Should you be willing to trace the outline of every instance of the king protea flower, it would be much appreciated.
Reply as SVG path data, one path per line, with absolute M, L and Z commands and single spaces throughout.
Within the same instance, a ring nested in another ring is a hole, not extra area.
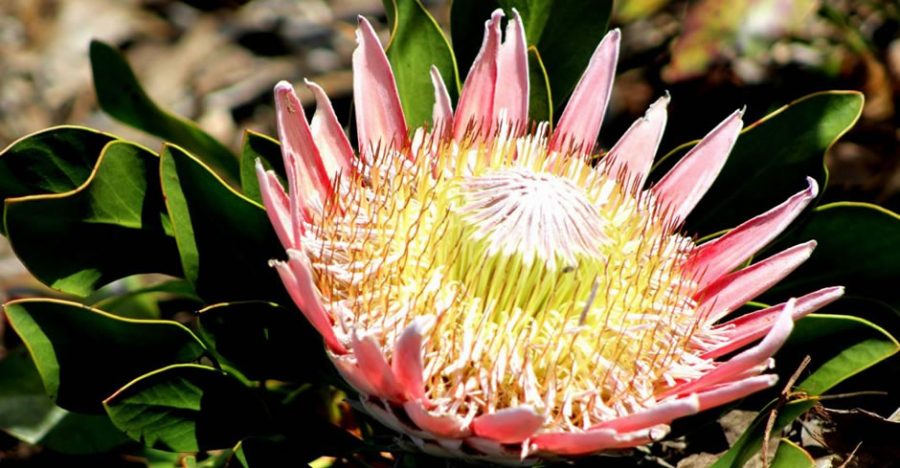
M 742 111 L 734 112 L 700 141 L 666 176 L 648 188 L 645 182 L 666 122 L 669 96 L 661 97 L 599 161 L 593 150 L 609 98 L 619 47 L 619 31 L 612 31 L 599 43 L 556 128 L 527 122 L 529 87 L 525 35 L 520 17 L 514 12 L 503 35 L 500 10 L 488 21 L 482 47 L 470 71 L 455 111 L 437 69 L 431 69 L 436 99 L 431 128 L 408 129 L 391 68 L 372 26 L 361 17 L 353 56 L 355 105 L 359 154 L 355 154 L 322 88 L 307 81 L 318 103 L 310 124 L 292 87 L 283 81 L 275 87 L 278 127 L 290 192 L 285 192 L 274 173 L 256 164 L 263 201 L 289 260 L 272 262 L 296 305 L 321 336 L 336 370 L 357 390 L 365 411 L 429 453 L 512 462 L 595 453 L 647 444 L 666 435 L 670 421 L 731 402 L 776 384 L 776 375 L 764 373 L 793 328 L 793 321 L 841 296 L 842 288 L 828 288 L 729 320 L 728 315 L 791 272 L 812 254 L 814 240 L 746 265 L 747 260 L 779 234 L 818 194 L 813 178 L 805 190 L 716 239 L 699 244 L 679 228 L 714 180 L 742 129 Z

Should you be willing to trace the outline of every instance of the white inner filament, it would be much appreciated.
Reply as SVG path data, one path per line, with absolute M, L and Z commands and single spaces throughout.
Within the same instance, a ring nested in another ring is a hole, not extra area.
M 477 239 L 487 238 L 491 245 L 490 252 L 506 255 L 522 254 L 528 263 L 536 259 L 546 263 L 550 269 L 556 268 L 556 257 L 560 255 L 566 266 L 575 265 L 577 255 L 600 255 L 600 246 L 606 239 L 604 232 L 605 223 L 594 206 L 581 189 L 569 180 L 547 173 L 534 173 L 527 169 L 513 168 L 490 173 L 485 175 L 465 178 L 460 184 L 464 194 L 464 205 L 458 210 L 476 229 L 474 234 Z

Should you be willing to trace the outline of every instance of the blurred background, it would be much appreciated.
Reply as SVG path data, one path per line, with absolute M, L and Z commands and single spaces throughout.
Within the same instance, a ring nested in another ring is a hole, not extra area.
M 158 140 L 111 120 L 99 110 L 92 86 L 87 46 L 94 37 L 122 48 L 150 96 L 163 107 L 199 123 L 205 130 L 236 150 L 244 128 L 274 135 L 274 115 L 270 89 L 282 78 L 299 84 L 306 77 L 321 84 L 332 99 L 342 123 L 348 121 L 351 98 L 350 56 L 355 45 L 354 30 L 358 13 L 371 18 L 386 42 L 388 34 L 382 0 L 0 0 L 0 148 L 29 133 L 54 125 L 77 124 L 102 129 L 158 149 Z M 873 202 L 898 211 L 900 206 L 900 2 L 893 0 L 619 0 L 611 26 L 622 28 L 623 45 L 613 99 L 601 136 L 601 146 L 607 149 L 653 100 L 667 91 L 672 94 L 669 125 L 661 148 L 663 153 L 680 143 L 698 138 L 734 109 L 747 106 L 746 122 L 752 122 L 805 94 L 828 89 L 860 90 L 867 99 L 859 124 L 829 150 L 825 160 L 831 173 L 825 201 L 854 200 Z M 0 244 L 0 297 L 36 286 L 2 240 Z M 30 458 L 33 449 L 0 438 L 0 461 L 5 465 Z M 425 0 L 425 4 L 449 33 L 449 0 Z M 313 105 L 312 95 L 298 87 L 305 104 Z
M 273 135 L 271 88 L 280 78 L 300 82 L 305 76 L 320 83 L 334 100 L 339 113 L 348 113 L 351 93 L 350 55 L 354 47 L 355 15 L 362 14 L 380 24 L 383 40 L 388 39 L 381 0 L 5 0 L 0 3 L 0 147 L 21 136 L 52 125 L 81 124 L 105 130 L 155 146 L 157 141 L 107 118 L 98 109 L 92 88 L 87 52 L 90 39 L 97 38 L 122 47 L 152 98 L 164 107 L 193 120 L 222 141 L 236 148 L 245 127 Z M 749 123 L 779 107 L 810 92 L 828 89 L 853 89 L 865 92 L 866 104 L 860 123 L 830 151 L 831 199 L 858 199 L 900 209 L 900 116 L 900 3 L 888 0 L 700 0 L 696 1 L 618 0 L 612 26 L 623 30 L 623 47 L 612 105 L 600 140 L 607 148 L 652 101 L 667 90 L 674 96 L 663 151 L 702 134 L 735 108 L 746 106 Z M 429 0 L 424 2 L 442 25 L 449 28 L 449 0 Z M 310 104 L 311 94 L 302 96 Z

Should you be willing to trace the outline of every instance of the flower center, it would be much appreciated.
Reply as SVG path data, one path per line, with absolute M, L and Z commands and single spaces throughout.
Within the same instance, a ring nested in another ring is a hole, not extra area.
M 430 315 L 436 319 L 424 343 L 426 397 L 442 411 L 468 417 L 528 402 L 548 414 L 548 427 L 582 428 L 650 406 L 659 387 L 680 378 L 690 378 L 702 367 L 689 351 L 696 322 L 693 281 L 681 275 L 681 264 L 693 244 L 691 239 L 672 233 L 660 222 L 646 193 L 634 195 L 581 159 L 547 153 L 546 138 L 539 134 L 498 140 L 468 148 L 440 147 L 435 155 L 423 150 L 409 158 L 387 155 L 375 159 L 363 177 L 351 182 L 339 193 L 341 210 L 331 210 L 306 244 L 326 303 L 344 333 L 364 333 L 376 338 L 388 356 L 400 332 L 416 317 Z
M 511 168 L 479 176 L 465 178 L 460 184 L 463 201 L 458 211 L 473 228 L 473 241 L 487 240 L 490 253 L 521 254 L 529 264 L 534 259 L 544 262 L 553 270 L 561 260 L 564 267 L 574 267 L 578 256 L 600 256 L 600 244 L 607 238 L 603 231 L 604 223 L 595 206 L 582 190 L 569 180 L 547 173 L 536 173 L 520 168 Z

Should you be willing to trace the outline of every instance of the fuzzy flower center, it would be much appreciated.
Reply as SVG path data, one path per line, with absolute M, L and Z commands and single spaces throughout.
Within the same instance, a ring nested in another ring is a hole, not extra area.
M 579 187 L 567 179 L 548 173 L 535 173 L 526 169 L 509 168 L 479 176 L 467 177 L 461 181 L 462 205 L 457 211 L 473 229 L 472 242 L 486 241 L 491 254 L 501 253 L 506 256 L 523 255 L 529 264 L 534 260 L 543 262 L 552 268 L 561 263 L 574 268 L 579 256 L 591 257 L 600 254 L 600 246 L 606 237 L 603 231 L 605 223 L 592 202 Z
M 515 405 L 529 404 L 548 415 L 547 429 L 582 429 L 656 404 L 653 395 L 677 379 L 697 377 L 711 365 L 691 353 L 691 339 L 697 324 L 694 281 L 682 275 L 681 264 L 694 245 L 691 239 L 671 232 L 649 192 L 637 192 L 582 159 L 547 151 L 546 127 L 539 127 L 534 134 L 516 138 L 501 134 L 487 142 L 449 143 L 420 137 L 410 150 L 377 152 L 354 179 L 340 181 L 332 205 L 326 205 L 304 240 L 326 306 L 335 318 L 338 333 L 372 336 L 388 357 L 399 334 L 417 317 L 434 317 L 424 344 L 425 393 L 437 411 L 469 418 Z

